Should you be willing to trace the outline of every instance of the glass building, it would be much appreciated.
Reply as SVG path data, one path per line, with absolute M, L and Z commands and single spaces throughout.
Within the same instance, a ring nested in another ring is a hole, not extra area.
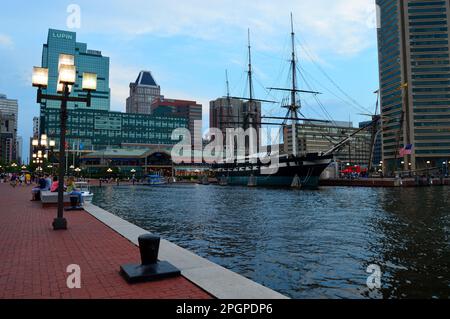
M 78 97 L 84 97 L 88 94 L 82 90 L 82 77 L 84 72 L 93 73 L 97 74 L 97 90 L 92 93 L 92 100 L 91 109 L 100 110 L 110 110 L 109 66 L 109 57 L 104 57 L 100 51 L 90 50 L 87 49 L 87 44 L 76 42 L 76 33 L 72 32 L 50 29 L 48 35 L 47 44 L 43 44 L 42 61 L 42 67 L 49 68 L 49 80 L 48 89 L 43 93 L 56 94 L 57 90 L 58 72 L 58 63 L 60 54 L 69 54 L 75 56 L 75 64 L 77 72 L 77 76 L 76 83 L 72 90 L 71 96 Z M 60 101 L 46 101 L 43 106 L 49 108 L 60 108 Z M 86 108 L 85 103 L 68 102 L 68 109 L 81 108 Z
M 187 128 L 188 122 L 186 118 L 171 116 L 161 116 L 141 114 L 133 114 L 90 109 L 77 109 L 68 111 L 69 115 L 67 125 L 67 142 L 70 150 L 77 150 L 81 152 L 85 152 L 115 148 L 119 148 L 124 144 L 137 144 L 173 145 L 178 142 L 171 139 L 172 131 L 178 128 Z M 50 139 L 55 140 L 59 146 L 59 136 L 60 132 L 59 119 L 59 110 L 50 108 L 45 111 L 46 132 Z
M 77 71 L 77 81 L 72 90 L 71 96 L 85 97 L 86 93 L 82 89 L 82 76 L 84 72 L 96 73 L 98 77 L 97 91 L 92 92 L 92 102 L 90 108 L 83 103 L 68 102 L 67 145 L 69 150 L 74 153 L 85 153 L 113 148 L 119 148 L 123 145 L 147 145 L 151 144 L 174 145 L 179 141 L 171 141 L 172 131 L 177 128 L 188 128 L 188 119 L 171 114 L 159 115 L 114 112 L 110 112 L 109 66 L 110 62 L 108 57 L 102 56 L 101 51 L 87 50 L 87 44 L 76 42 L 76 33 L 50 29 L 47 42 L 43 47 L 42 58 L 42 67 L 49 68 L 49 83 L 48 88 L 44 93 L 55 95 L 58 78 L 58 62 L 60 54 L 70 54 L 75 56 L 75 64 Z M 41 105 L 41 111 L 39 125 L 40 134 L 46 133 L 54 141 L 59 149 L 60 121 L 60 101 L 45 101 Z M 149 79 L 145 78 L 140 82 L 147 83 Z
M 381 25 L 378 31 L 380 86 L 381 98 L 381 110 L 383 117 L 383 133 L 382 140 L 384 170 L 389 173 L 398 170 L 416 170 L 432 168 L 447 170 L 450 159 L 450 83 L 449 29 L 450 1 L 415 0 L 376 0 L 379 9 Z M 412 154 L 400 157 L 400 149 L 409 145 L 413 146 Z

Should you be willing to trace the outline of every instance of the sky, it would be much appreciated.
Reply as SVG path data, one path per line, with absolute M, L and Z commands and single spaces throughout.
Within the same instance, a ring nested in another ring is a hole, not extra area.
M 247 33 L 250 28 L 256 97 L 280 102 L 283 96 L 276 92 L 267 90 L 268 87 L 284 87 L 288 85 L 290 50 L 290 15 L 292 11 L 296 36 L 295 46 L 299 61 L 299 85 L 302 89 L 320 91 L 319 102 L 311 95 L 301 96 L 303 116 L 316 118 L 358 122 L 370 119 L 360 114 L 375 112 L 376 101 L 375 90 L 379 87 L 375 0 L 239 0 L 164 0 L 28 1 L 18 0 L 4 2 L 0 14 L 0 92 L 19 101 L 19 134 L 24 138 L 23 155 L 25 160 L 28 156 L 28 142 L 32 132 L 32 118 L 39 114 L 35 90 L 31 85 L 31 67 L 40 65 L 43 45 L 46 41 L 48 29 L 52 28 L 77 32 L 77 42 L 88 43 L 88 49 L 98 50 L 110 58 L 111 110 L 125 112 L 125 101 L 129 93 L 129 83 L 135 80 L 140 70 L 151 70 L 166 98 L 195 100 L 203 105 L 204 129 L 209 126 L 209 101 L 226 95 L 225 70 L 228 70 L 231 96 L 249 96 L 246 83 L 247 59 Z M 285 115 L 279 104 L 263 105 L 263 113 L 274 116 Z

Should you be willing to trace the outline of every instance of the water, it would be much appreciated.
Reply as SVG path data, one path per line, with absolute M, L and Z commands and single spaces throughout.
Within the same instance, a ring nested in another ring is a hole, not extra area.
M 96 188 L 93 203 L 149 231 L 157 234 L 212 261 L 255 281 L 293 298 L 450 298 L 450 187 L 439 187 L 410 189 L 346 188 L 322 188 L 317 191 L 193 185 L 177 185 L 153 188 L 142 186 Z M 381 289 L 369 289 L 366 284 L 369 274 L 365 271 L 370 264 L 381 266 Z

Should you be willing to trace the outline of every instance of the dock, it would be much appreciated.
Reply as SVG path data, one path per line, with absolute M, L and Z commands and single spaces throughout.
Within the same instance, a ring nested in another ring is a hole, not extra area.
M 450 178 L 417 177 L 418 178 L 369 178 L 347 179 L 324 179 L 320 181 L 320 186 L 334 186 L 357 187 L 422 187 L 439 186 L 450 185 Z
M 56 215 L 56 208 L 43 208 L 40 202 L 31 202 L 31 185 L 13 188 L 8 184 L 0 184 L 0 299 L 220 299 L 225 298 L 266 299 L 285 299 L 286 297 L 274 291 L 204 259 L 165 240 L 161 240 L 160 259 L 170 262 L 181 270 L 183 276 L 142 284 L 130 285 L 119 275 L 120 265 L 131 263 L 140 263 L 140 254 L 137 244 L 137 237 L 148 232 L 92 204 L 86 204 L 85 211 L 65 212 L 69 228 L 65 231 L 53 231 L 52 222 Z M 69 274 L 66 268 L 70 265 L 78 265 L 81 270 L 81 286 L 78 290 L 68 288 L 67 281 Z

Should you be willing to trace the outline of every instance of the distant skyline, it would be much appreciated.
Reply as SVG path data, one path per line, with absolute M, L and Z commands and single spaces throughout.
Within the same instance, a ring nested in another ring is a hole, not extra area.
M 89 49 L 98 50 L 111 58 L 110 65 L 111 109 L 124 112 L 129 91 L 129 83 L 134 81 L 141 70 L 150 70 L 161 87 L 161 93 L 168 98 L 195 100 L 203 104 L 204 129 L 209 125 L 209 101 L 225 95 L 225 70 L 228 69 L 232 95 L 240 96 L 246 94 L 247 42 L 247 28 L 251 29 L 256 94 L 259 98 L 280 100 L 281 96 L 267 92 L 264 87 L 287 86 L 290 27 L 289 14 L 293 12 L 301 70 L 304 74 L 299 79 L 299 85 L 306 89 L 313 89 L 324 93 L 319 99 L 334 120 L 360 122 L 368 118 L 357 114 L 375 111 L 376 96 L 372 93 L 378 88 L 378 58 L 376 53 L 375 0 L 257 1 L 154 1 L 134 0 L 128 1 L 41 1 L 37 2 L 19 1 L 2 3 L 2 17 L 0 21 L 0 92 L 19 101 L 19 134 L 24 138 L 23 157 L 28 158 L 28 141 L 32 133 L 32 119 L 39 114 L 35 88 L 30 87 L 32 66 L 41 64 L 42 45 L 46 42 L 48 29 L 52 28 L 77 32 L 77 41 L 87 43 Z M 305 97 L 303 113 L 306 117 L 325 118 L 324 113 L 311 97 Z M 81 10 L 80 28 L 71 28 L 70 18 L 74 15 L 66 11 L 71 4 L 76 4 Z M 272 115 L 285 115 L 277 106 L 267 105 L 262 109 Z M 344 95 L 328 78 L 324 72 L 348 95 Z M 365 108 L 354 106 L 351 99 L 356 101 Z

